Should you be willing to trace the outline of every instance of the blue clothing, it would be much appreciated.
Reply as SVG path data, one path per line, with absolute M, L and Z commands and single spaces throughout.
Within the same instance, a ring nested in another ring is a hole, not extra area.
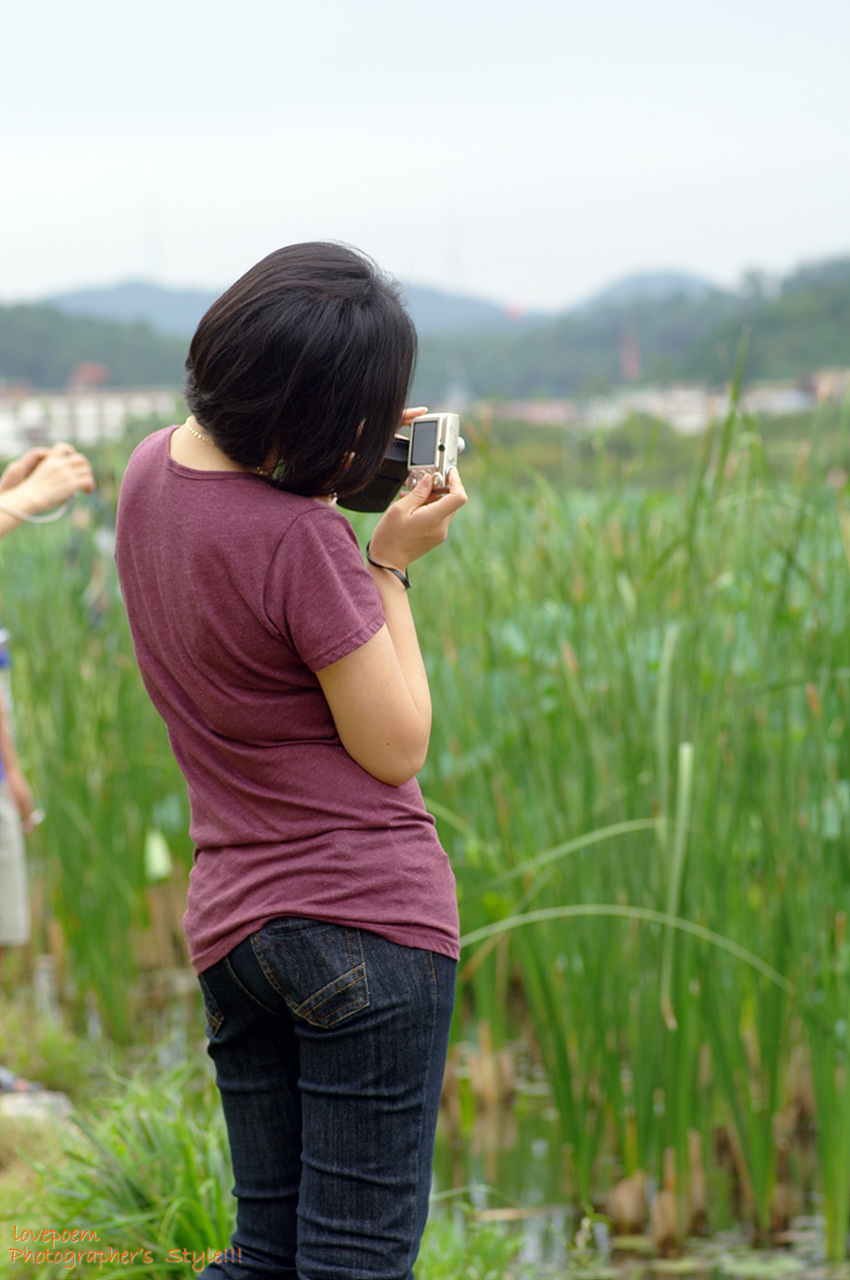
M 214 1062 L 228 1129 L 238 1202 L 237 1228 L 223 1258 L 205 1267 L 200 1280 L 329 1280 L 368 1275 L 371 1280 L 410 1280 L 428 1210 L 434 1141 L 454 995 L 456 962 L 441 954 L 397 944 L 371 932 L 299 917 L 275 918 L 199 976 L 208 1017 L 209 1052 Z

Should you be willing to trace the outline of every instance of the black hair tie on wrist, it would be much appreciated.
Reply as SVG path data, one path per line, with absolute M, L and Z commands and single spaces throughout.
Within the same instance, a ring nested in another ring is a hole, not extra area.
M 370 553 L 371 540 L 366 545 L 366 558 L 369 564 L 380 569 L 387 571 L 394 575 L 402 584 L 406 591 L 410 589 L 411 583 L 407 575 L 402 571 L 394 567 L 381 564 L 373 559 Z

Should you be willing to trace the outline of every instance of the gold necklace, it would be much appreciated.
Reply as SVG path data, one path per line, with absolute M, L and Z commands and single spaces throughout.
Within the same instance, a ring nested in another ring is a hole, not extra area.
M 197 430 L 190 425 L 188 418 L 183 425 L 188 432 L 203 442 L 222 452 L 212 438 L 208 435 Z M 264 467 L 257 466 L 251 469 L 255 473 L 261 475 L 265 475 Z
M 217 447 L 213 439 L 209 436 L 196 430 L 191 426 L 189 424 L 189 419 L 183 425 L 188 432 L 200 440 L 214 447 Z

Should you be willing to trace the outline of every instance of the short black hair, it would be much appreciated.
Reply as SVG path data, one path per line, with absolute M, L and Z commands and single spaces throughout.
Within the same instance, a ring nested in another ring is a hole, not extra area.
M 230 459 L 255 469 L 274 462 L 273 482 L 291 492 L 313 496 L 337 492 L 342 496 L 359 491 L 375 475 L 402 417 L 416 353 L 415 327 L 401 302 L 400 288 L 365 255 L 343 244 L 308 242 L 283 247 L 262 259 L 215 301 L 198 324 L 186 361 L 185 399 L 196 420 Z

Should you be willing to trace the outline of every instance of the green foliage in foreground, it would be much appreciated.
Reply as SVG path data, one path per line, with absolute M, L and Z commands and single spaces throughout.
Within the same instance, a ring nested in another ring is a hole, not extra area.
M 820 458 L 817 436 L 791 469 L 774 469 L 754 424 L 732 418 L 705 437 L 687 485 L 640 488 L 634 474 L 598 455 L 592 491 L 551 484 L 537 473 L 518 480 L 515 456 L 479 453 L 471 502 L 453 526 L 450 547 L 415 567 L 413 602 L 431 679 L 435 713 L 431 752 L 421 779 L 457 873 L 465 945 L 461 976 L 462 1007 L 500 1046 L 530 1024 L 553 1092 L 566 1171 L 562 1194 L 576 1204 L 592 1203 L 612 1177 L 642 1168 L 658 1179 L 671 1151 L 683 1221 L 695 1134 L 709 1163 L 715 1133 L 725 1134 L 737 1211 L 764 1239 L 780 1185 L 823 1196 L 829 1256 L 844 1255 L 850 1190 L 850 1070 L 848 1056 L 850 861 L 850 498 L 845 477 Z M 137 941 L 152 925 L 150 833 L 164 837 L 176 867 L 189 864 L 184 789 L 134 668 L 108 551 L 90 529 L 57 527 L 18 532 L 3 547 L 4 619 L 11 628 L 22 747 L 48 815 L 32 853 L 43 891 L 39 921 L 60 920 L 68 954 L 65 980 L 81 1017 L 96 1010 L 115 1036 L 138 1033 L 133 997 L 140 966 Z M 847 422 L 829 425 L 838 457 L 847 457 Z
M 118 1092 L 88 1119 L 80 1118 L 70 1127 L 50 1165 L 36 1165 L 37 1181 L 28 1194 L 29 1203 L 17 1202 L 14 1215 L 19 1239 L 3 1240 L 0 1270 L 22 1280 L 54 1280 L 98 1274 L 105 1280 L 139 1277 L 180 1280 L 227 1248 L 235 1222 L 235 1203 L 231 1196 L 232 1176 L 223 1119 L 207 1073 L 185 1066 L 152 1079 L 149 1069 L 112 1086 Z M 516 1233 L 456 1215 L 437 1214 L 429 1222 L 417 1271 L 418 1280 L 505 1280 L 510 1275 L 521 1280 L 520 1272 L 509 1270 L 522 1242 Z M 27 1224 L 57 1232 L 56 1242 L 30 1242 L 19 1238 Z
M 39 1168 L 40 1181 L 27 1222 L 36 1220 L 69 1235 L 53 1246 L 54 1258 L 37 1265 L 27 1264 L 25 1253 L 15 1261 L 15 1275 L 40 1280 L 66 1275 L 186 1277 L 185 1249 L 191 1257 L 227 1247 L 233 1226 L 232 1178 L 223 1121 L 210 1082 L 183 1068 L 151 1084 L 142 1074 L 126 1082 L 119 1095 L 99 1107 L 97 1118 L 78 1120 L 65 1140 L 58 1168 Z M 79 1265 L 71 1266 L 73 1252 Z

